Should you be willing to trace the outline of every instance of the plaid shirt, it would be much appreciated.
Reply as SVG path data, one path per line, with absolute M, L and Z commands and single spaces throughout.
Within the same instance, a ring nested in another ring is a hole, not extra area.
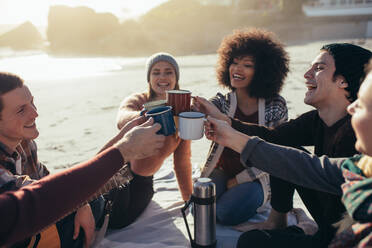
M 35 181 L 49 174 L 49 172 L 45 166 L 38 161 L 37 154 L 37 148 L 36 143 L 32 140 L 24 140 L 16 147 L 16 151 L 12 152 L 7 146 L 0 142 L 0 193 L 9 190 L 14 190 L 18 189 Z

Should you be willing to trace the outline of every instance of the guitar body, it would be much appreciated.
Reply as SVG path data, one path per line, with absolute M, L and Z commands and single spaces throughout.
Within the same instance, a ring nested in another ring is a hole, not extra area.
M 27 248 L 61 248 L 59 235 L 58 232 L 56 225 L 55 224 L 51 226 L 50 226 L 42 232 L 32 237 L 30 242 Z

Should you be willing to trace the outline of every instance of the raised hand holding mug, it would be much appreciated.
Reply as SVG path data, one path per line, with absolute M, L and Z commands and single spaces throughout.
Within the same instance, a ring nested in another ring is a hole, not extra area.
M 153 117 L 154 121 L 155 122 L 160 124 L 161 128 L 158 132 L 158 134 L 162 134 L 165 136 L 169 136 L 174 134 L 176 130 L 174 121 L 173 117 L 172 108 L 171 106 L 159 106 L 161 107 L 156 107 L 146 112 L 145 116 L 148 117 Z

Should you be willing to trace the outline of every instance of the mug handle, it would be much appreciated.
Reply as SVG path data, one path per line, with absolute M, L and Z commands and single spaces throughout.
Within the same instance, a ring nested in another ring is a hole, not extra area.
M 147 112 L 145 108 L 143 108 L 140 112 L 140 116 L 146 115 L 144 114 Z

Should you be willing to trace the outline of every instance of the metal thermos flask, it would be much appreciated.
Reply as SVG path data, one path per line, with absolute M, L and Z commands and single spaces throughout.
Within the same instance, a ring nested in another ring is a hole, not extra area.
M 196 248 L 211 248 L 216 247 L 216 198 L 215 194 L 216 194 L 215 184 L 208 178 L 200 178 L 194 182 L 193 189 L 193 193 L 190 200 L 188 201 L 182 209 L 183 216 L 187 229 L 191 244 L 191 247 Z M 194 224 L 194 239 L 192 239 L 185 213 L 186 209 L 192 204 L 193 208 Z

